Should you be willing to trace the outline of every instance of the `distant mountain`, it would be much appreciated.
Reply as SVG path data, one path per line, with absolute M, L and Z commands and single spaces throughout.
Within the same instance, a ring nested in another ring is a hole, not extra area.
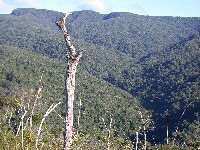
M 102 14 L 92 11 L 75 11 L 72 15 L 67 18 L 67 26 L 70 32 L 77 51 L 83 51 L 83 57 L 78 67 L 80 70 L 77 77 L 78 83 L 77 95 L 82 88 L 81 94 L 86 93 L 86 97 L 79 96 L 85 101 L 87 99 L 94 104 L 87 104 L 95 109 L 88 111 L 89 115 L 94 115 L 96 111 L 100 115 L 96 115 L 97 120 L 103 116 L 102 107 L 106 107 L 107 101 L 111 101 L 115 97 L 125 97 L 120 101 L 116 101 L 112 106 L 105 109 L 109 110 L 123 103 L 126 105 L 120 112 L 114 111 L 115 118 L 120 122 L 115 122 L 116 128 L 120 129 L 122 122 L 127 121 L 123 117 L 123 113 L 130 116 L 130 110 L 136 109 L 131 103 L 141 103 L 144 108 L 152 112 L 152 118 L 154 121 L 155 130 L 147 135 L 149 141 L 158 143 L 164 141 L 165 136 L 165 112 L 169 111 L 169 120 L 170 138 L 173 138 L 172 133 L 178 125 L 181 131 L 178 139 L 183 140 L 185 135 L 195 134 L 195 137 L 190 137 L 188 141 L 194 141 L 200 137 L 194 131 L 188 132 L 189 124 L 194 124 L 198 121 L 200 102 L 199 98 L 200 76 L 200 18 L 164 17 L 142 16 L 129 13 L 119 13 Z M 8 15 L 0 15 L 0 45 L 3 45 L 2 49 L 19 49 L 25 51 L 31 52 L 31 55 L 36 55 L 35 51 L 40 58 L 46 56 L 52 58 L 45 62 L 52 60 L 57 59 L 61 62 L 65 60 L 66 47 L 62 35 L 55 23 L 63 13 L 48 10 L 26 9 L 17 9 Z M 131 126 L 127 127 L 126 135 L 134 139 L 136 128 L 135 123 L 134 130 L 130 131 Z M 99 82 L 103 82 L 102 87 L 109 85 L 112 89 L 102 91 Z M 94 91 L 98 97 L 99 101 L 94 101 Z M 94 119 L 90 124 L 94 125 L 100 123 Z M 90 77 L 96 82 L 90 81 L 84 82 Z M 95 87 L 87 92 L 86 88 Z M 128 99 L 136 99 L 140 100 L 136 102 Z M 103 106 L 100 103 L 107 99 Z M 36 58 L 36 63 L 40 64 Z M 109 90 L 114 92 L 109 94 Z M 4 70 L 2 74 L 6 74 Z M 86 116 L 85 120 L 89 120 Z M 137 118 L 137 115 L 132 117 Z

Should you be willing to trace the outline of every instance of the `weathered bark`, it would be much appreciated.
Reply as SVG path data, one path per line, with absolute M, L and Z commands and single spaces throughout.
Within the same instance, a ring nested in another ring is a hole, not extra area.
M 57 24 L 61 29 L 63 31 L 66 44 L 69 51 L 69 53 L 67 53 L 68 60 L 67 65 L 66 80 L 65 84 L 66 92 L 66 118 L 65 127 L 64 140 L 64 144 L 63 149 L 66 150 L 70 150 L 71 148 L 72 143 L 73 127 L 73 104 L 74 98 L 75 82 L 75 78 L 76 68 L 81 57 L 82 57 L 82 53 L 76 54 L 74 45 L 73 44 L 71 40 L 70 35 L 65 26 L 65 21 L 68 15 L 66 14 L 64 14 L 60 19 L 60 20 L 56 22 Z

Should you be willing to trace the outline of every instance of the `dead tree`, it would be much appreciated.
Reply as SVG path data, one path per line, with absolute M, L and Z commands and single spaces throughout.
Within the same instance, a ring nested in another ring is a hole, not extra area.
M 71 148 L 72 143 L 73 125 L 73 103 L 74 99 L 75 83 L 75 77 L 76 69 L 80 59 L 82 56 L 82 52 L 76 54 L 74 45 L 73 44 L 69 33 L 66 28 L 65 23 L 65 21 L 68 15 L 71 15 L 71 13 L 69 14 L 65 14 L 61 17 L 59 21 L 56 22 L 56 23 L 60 28 L 63 31 L 66 44 L 69 51 L 68 53 L 67 51 L 67 68 L 65 85 L 66 91 L 66 116 L 65 125 L 64 142 L 63 149 L 66 150 L 70 150 Z

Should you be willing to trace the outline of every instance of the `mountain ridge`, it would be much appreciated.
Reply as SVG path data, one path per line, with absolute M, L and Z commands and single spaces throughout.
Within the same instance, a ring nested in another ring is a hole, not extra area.
M 78 66 L 91 75 L 104 80 L 112 85 L 129 93 L 138 98 L 145 108 L 152 111 L 153 118 L 159 129 L 150 135 L 155 135 L 156 141 L 162 141 L 166 135 L 157 135 L 161 132 L 164 132 L 164 123 L 160 123 L 164 120 L 165 113 L 168 108 L 172 116 L 170 131 L 175 131 L 176 123 L 182 113 L 190 102 L 191 96 L 195 101 L 196 106 L 192 106 L 194 111 L 191 110 L 190 114 L 194 116 L 192 120 L 185 114 L 182 119 L 191 123 L 197 119 L 196 114 L 200 113 L 197 109 L 199 105 L 199 65 L 200 37 L 199 33 L 200 29 L 200 18 L 165 17 L 145 16 L 135 15 L 137 14 L 115 12 L 108 14 L 102 14 L 92 11 L 75 11 L 72 16 L 67 17 L 67 27 L 71 33 L 72 38 L 75 44 L 77 51 L 83 51 L 83 58 Z M 29 50 L 53 58 L 64 60 L 66 59 L 64 55 L 66 50 L 63 37 L 55 23 L 62 13 L 48 10 L 24 9 L 18 9 L 12 11 L 11 15 L 0 15 L 0 45 L 4 44 Z M 183 122 L 181 130 L 187 128 Z M 6 23 L 11 26 L 5 27 Z M 172 133 L 169 135 L 172 137 Z

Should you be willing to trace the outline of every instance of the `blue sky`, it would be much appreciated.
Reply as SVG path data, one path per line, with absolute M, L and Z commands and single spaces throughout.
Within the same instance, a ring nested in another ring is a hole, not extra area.
M 103 14 L 107 14 L 111 12 L 129 12 L 141 15 L 158 16 L 170 16 L 193 17 L 200 17 L 200 0 L 0 0 L 0 14 L 7 14 L 11 13 L 13 9 L 18 8 L 31 8 L 44 9 L 53 10 L 61 12 L 66 12 L 66 13 L 74 11 L 85 10 L 93 10 L 99 12 Z

